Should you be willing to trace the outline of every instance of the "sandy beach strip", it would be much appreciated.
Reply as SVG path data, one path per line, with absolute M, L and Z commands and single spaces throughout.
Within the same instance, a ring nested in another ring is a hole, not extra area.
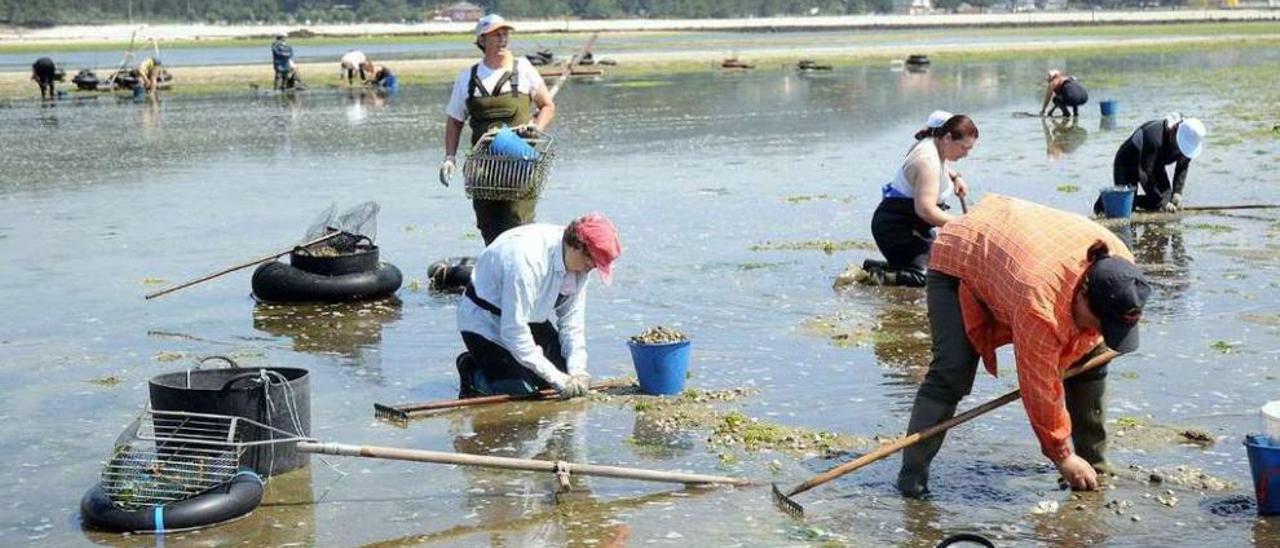
M 521 33 L 548 33 L 690 31 L 774 31 L 990 27 L 1100 25 L 1280 21 L 1280 10 L 1248 9 L 1186 9 L 1182 10 L 1092 11 L 964 14 L 820 16 L 720 19 L 513 20 Z M 467 22 L 431 22 L 418 24 L 369 23 L 361 24 L 226 25 L 186 24 L 63 26 L 40 29 L 0 27 L 0 45 L 21 43 L 128 42 L 138 31 L 140 38 L 154 39 L 162 42 L 267 37 L 279 32 L 334 37 L 468 34 L 475 24 Z
M 924 48 L 904 43 L 884 43 L 852 46 L 848 44 L 742 48 L 740 58 L 765 70 L 773 70 L 805 58 L 817 58 L 836 67 L 902 59 L 908 53 L 927 52 L 937 60 L 962 62 L 976 58 L 1050 52 L 1054 55 L 1161 51 L 1255 44 L 1263 48 L 1280 45 L 1280 32 L 1248 35 L 1224 34 L 1137 36 L 1127 38 L 1103 37 L 1065 41 L 1029 35 L 1022 40 L 934 44 Z M 619 63 L 605 68 L 606 77 L 640 77 L 688 72 L 715 70 L 726 52 L 721 45 L 675 51 L 649 50 L 610 53 L 609 57 Z M 174 78 L 174 89 L 166 93 L 181 95 L 270 89 L 273 78 L 272 66 L 266 62 L 252 65 L 168 67 Z M 474 57 L 444 59 L 397 60 L 388 63 L 396 72 L 402 85 L 432 85 L 452 82 L 460 70 L 477 62 Z M 35 98 L 38 94 L 28 71 L 0 73 L 0 98 L 15 100 Z M 301 63 L 299 70 L 308 87 L 312 89 L 338 88 L 336 59 L 332 62 Z M 75 89 L 67 82 L 60 89 Z M 76 94 L 93 94 L 97 92 L 72 92 Z

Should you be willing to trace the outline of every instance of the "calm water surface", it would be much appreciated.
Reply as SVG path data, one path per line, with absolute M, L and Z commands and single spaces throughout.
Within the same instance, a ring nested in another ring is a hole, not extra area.
M 281 309 L 254 305 L 247 270 L 149 302 L 143 293 L 294 244 L 324 207 L 377 200 L 382 256 L 425 287 L 425 266 L 440 257 L 473 254 L 481 247 L 460 181 L 448 189 L 436 183 L 445 88 L 409 88 L 393 98 L 319 91 L 291 97 L 239 95 L 133 103 L 112 98 L 0 109 L 0 250 L 4 259 L 0 332 L 0 543 L 151 545 L 157 540 L 82 531 L 78 500 L 94 482 L 116 436 L 145 403 L 149 377 L 190 367 L 195 356 L 224 353 L 250 366 L 285 365 L 310 369 L 314 435 L 323 440 L 753 476 L 791 485 L 850 456 L 804 459 L 746 453 L 727 465 L 703 444 L 704 430 L 664 439 L 630 407 L 602 402 L 542 403 L 457 413 L 399 428 L 372 419 L 371 403 L 447 399 L 456 394 L 454 298 L 405 287 L 391 306 Z M 562 94 L 556 128 L 561 154 L 538 219 L 557 223 L 596 209 L 615 219 L 626 247 L 613 286 L 591 285 L 588 327 L 592 374 L 603 379 L 632 373 L 625 338 L 653 324 L 676 325 L 695 340 L 693 387 L 757 387 L 760 393 L 726 405 L 763 420 L 866 436 L 900 434 L 929 354 L 920 291 L 830 288 L 836 274 L 869 251 L 752 251 L 753 246 L 825 240 L 870 242 L 869 219 L 879 195 L 927 113 L 938 107 L 974 115 L 983 134 L 971 157 L 958 164 L 975 192 L 1013 195 L 1084 213 L 1109 177 L 1113 151 L 1135 125 L 1174 109 L 1203 116 L 1214 135 L 1190 172 L 1188 204 L 1265 202 L 1276 195 L 1280 145 L 1253 105 L 1280 105 L 1276 90 L 1261 77 L 1280 67 L 1280 53 L 1227 50 L 1208 54 L 1097 58 L 1072 61 L 1095 97 L 1076 126 L 1011 116 L 1039 105 L 1041 74 L 1059 59 L 935 67 L 922 75 L 856 66 L 810 77 L 777 71 L 575 83 Z M 935 466 L 935 501 L 906 503 L 893 492 L 896 457 L 801 496 L 811 518 L 804 528 L 773 509 L 766 489 L 671 491 L 662 485 L 578 477 L 578 490 L 556 502 L 551 476 L 343 458 L 313 459 L 311 468 L 273 479 L 264 506 L 242 521 L 179 538 L 214 545 L 608 544 L 821 544 L 929 546 L 952 532 L 979 531 L 1010 545 L 1161 545 L 1276 546 L 1280 523 L 1254 518 L 1242 434 L 1259 428 L 1256 408 L 1276 398 L 1278 217 L 1266 212 L 1192 216 L 1120 229 L 1157 285 L 1138 354 L 1112 367 L 1109 415 L 1205 429 L 1219 437 L 1210 447 L 1114 440 L 1113 459 L 1120 464 L 1197 467 L 1238 486 L 1206 493 L 1176 486 L 1180 504 L 1169 509 L 1153 499 L 1164 489 L 1121 480 L 1114 490 L 1074 498 L 1057 487 L 1017 404 L 952 432 Z M 804 325 L 838 313 L 852 328 L 881 334 L 864 345 L 840 345 Z M 1001 378 L 980 377 L 970 404 L 997 396 L 1015 383 L 1007 353 Z M 1113 125 L 1099 120 L 1094 102 L 1117 98 L 1123 110 Z M 1031 508 L 1045 499 L 1062 502 L 1057 515 L 1032 515 Z M 1132 501 L 1134 510 L 1120 516 L 1104 506 L 1112 500 Z M 635 440 L 668 445 L 669 451 L 640 450 Z

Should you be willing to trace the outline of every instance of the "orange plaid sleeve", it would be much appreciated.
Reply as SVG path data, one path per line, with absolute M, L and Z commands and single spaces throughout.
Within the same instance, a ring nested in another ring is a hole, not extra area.
M 944 225 L 932 250 L 930 268 L 961 278 L 960 301 L 968 338 L 992 375 L 996 374 L 995 349 L 1006 344 L 1013 343 L 1019 384 L 1027 413 L 1044 455 L 1056 462 L 1070 455 L 1071 423 L 1065 408 L 1062 372 L 1102 340 L 1097 331 L 1077 329 L 1072 313 L 1072 301 L 1089 264 L 1087 257 L 1089 248 L 1099 242 L 1106 244 L 1112 254 L 1133 260 L 1127 248 L 1112 232 L 1085 218 L 1032 203 L 1000 196 L 989 196 L 962 219 Z

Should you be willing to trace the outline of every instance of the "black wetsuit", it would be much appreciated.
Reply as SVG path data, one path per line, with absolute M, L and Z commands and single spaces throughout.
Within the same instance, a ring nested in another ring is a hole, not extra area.
M 1141 187 L 1142 192 L 1135 197 L 1134 204 L 1135 209 L 1158 211 L 1171 201 L 1172 195 L 1182 193 L 1190 161 L 1180 153 L 1173 133 L 1165 131 L 1165 119 L 1145 122 L 1123 143 L 1117 152 L 1113 164 L 1113 183 L 1118 186 Z M 1165 167 L 1169 164 L 1176 164 L 1174 178 L 1170 181 Z M 1100 197 L 1094 206 L 1095 213 L 1103 211 Z
M 1069 77 L 1060 84 L 1053 94 L 1052 101 L 1054 107 L 1050 109 L 1049 114 L 1051 117 L 1057 109 L 1061 109 L 1064 117 L 1068 115 L 1068 107 L 1071 108 L 1070 116 L 1078 116 L 1078 107 L 1084 104 L 1088 101 L 1088 92 L 1081 83 L 1073 77 Z

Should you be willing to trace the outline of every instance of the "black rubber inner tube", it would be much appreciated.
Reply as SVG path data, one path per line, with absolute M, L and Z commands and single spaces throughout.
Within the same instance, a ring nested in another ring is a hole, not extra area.
M 380 263 L 375 270 L 342 275 L 329 276 L 312 273 L 278 261 L 261 264 L 255 271 L 252 278 L 253 296 L 260 301 L 271 303 L 308 303 L 321 302 L 326 303 L 374 300 L 390 296 L 398 290 L 403 280 L 401 270 L 388 263 Z
M 241 471 L 231 480 L 225 484 L 188 499 L 163 506 L 129 510 L 118 507 L 109 499 L 101 484 L 96 484 L 86 493 L 81 502 L 81 515 L 85 524 L 93 528 L 117 532 L 146 533 L 161 533 L 194 529 L 222 523 L 248 515 L 261 503 L 265 484 L 258 475 L 250 471 Z
M 462 292 L 470 281 L 475 262 L 475 257 L 450 257 L 436 262 L 429 265 L 427 271 L 431 290 L 443 292 Z

